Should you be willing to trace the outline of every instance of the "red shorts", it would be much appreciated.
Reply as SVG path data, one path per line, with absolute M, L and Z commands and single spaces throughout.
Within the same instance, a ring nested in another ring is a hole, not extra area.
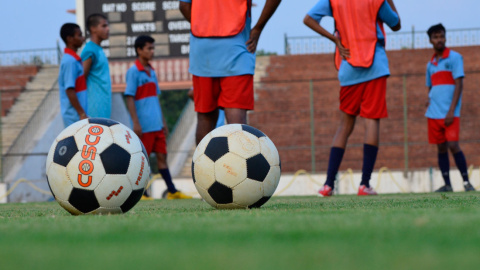
M 228 108 L 235 108 L 240 109 L 253 110 L 254 106 L 253 79 L 253 75 L 247 74 L 249 75 L 232 76 L 228 77 L 205 77 L 193 76 L 194 99 L 195 107 L 195 111 L 202 113 L 211 112 L 219 107 Z
M 165 135 L 163 129 L 159 131 L 158 131 L 143 133 L 142 134 L 141 138 L 140 138 L 142 142 L 143 143 L 148 155 L 149 155 L 153 152 L 158 153 L 167 154 L 166 140 Z
M 440 144 L 444 143 L 448 141 L 459 141 L 459 135 L 460 121 L 459 117 L 454 117 L 453 123 L 449 126 L 445 126 L 444 119 L 434 119 L 428 118 L 428 133 L 429 143 L 434 144 Z
M 356 116 L 360 115 L 362 117 L 372 119 L 386 118 L 388 115 L 386 101 L 386 83 L 387 77 L 385 76 L 369 81 L 353 85 L 341 87 L 340 94 L 340 110 L 348 114 Z

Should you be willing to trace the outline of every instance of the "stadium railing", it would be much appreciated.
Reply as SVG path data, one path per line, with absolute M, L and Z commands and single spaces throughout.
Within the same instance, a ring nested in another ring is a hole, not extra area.
M 56 48 L 47 48 L 23 50 L 0 51 L 0 66 L 8 66 L 31 65 L 35 65 L 39 66 L 44 65 L 59 65 L 61 58 L 62 53 L 58 42 Z
M 318 35 L 314 36 L 308 36 L 290 37 L 285 34 L 285 46 L 284 51 L 285 55 L 305 54 L 315 54 L 332 53 L 335 49 L 335 45 L 329 40 Z M 431 47 L 426 31 L 415 31 L 413 27 L 411 32 L 387 32 L 386 49 L 389 50 L 414 49 L 427 48 Z M 447 30 L 447 41 L 449 46 L 456 47 L 480 45 L 480 28 L 472 28 L 468 29 L 457 29 Z

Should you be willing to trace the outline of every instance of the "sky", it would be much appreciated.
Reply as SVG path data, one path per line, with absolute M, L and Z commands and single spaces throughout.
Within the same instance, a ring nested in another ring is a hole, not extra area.
M 67 13 L 67 9 L 75 9 L 75 0 L 0 0 L 0 51 L 47 48 L 54 48 L 59 39 L 59 27 L 66 22 L 76 22 L 75 15 Z M 480 0 L 396 0 L 395 3 L 400 15 L 402 26 L 402 31 L 411 31 L 414 26 L 416 31 L 425 30 L 430 26 L 440 22 L 448 29 L 480 28 L 480 21 L 477 16 L 480 9 Z M 268 52 L 275 52 L 282 55 L 284 51 L 284 36 L 313 36 L 317 35 L 303 24 L 303 19 L 310 8 L 314 6 L 317 0 L 282 0 L 281 4 L 265 28 L 261 36 L 258 48 Z M 258 5 L 251 10 L 254 24 L 258 18 L 266 0 L 252 0 Z M 333 31 L 333 19 L 322 20 L 322 25 L 328 29 Z

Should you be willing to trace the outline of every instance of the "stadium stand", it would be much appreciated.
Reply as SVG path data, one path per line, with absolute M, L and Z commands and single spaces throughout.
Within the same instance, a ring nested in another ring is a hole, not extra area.
M 249 113 L 249 124 L 258 128 L 266 133 L 276 145 L 280 152 L 283 172 L 294 172 L 301 169 L 312 171 L 311 159 L 310 112 L 310 79 L 313 87 L 315 166 L 317 172 L 325 171 L 327 167 L 329 149 L 338 119 L 338 98 L 339 86 L 333 64 L 333 57 L 330 53 L 308 55 L 269 56 L 270 63 L 266 69 L 266 74 L 255 86 L 255 110 Z M 387 51 L 390 61 L 391 78 L 388 80 L 387 101 L 389 116 L 381 125 L 381 145 L 375 170 L 385 166 L 391 169 L 411 169 L 432 167 L 437 163 L 436 148 L 427 142 L 427 124 L 424 116 L 427 97 L 427 89 L 425 85 L 425 75 L 426 65 L 433 53 L 431 49 L 420 49 L 414 50 L 407 49 L 395 51 Z M 480 165 L 480 156 L 475 153 L 480 145 L 480 123 L 478 119 L 480 115 L 480 97 L 476 91 L 480 81 L 480 58 L 478 46 L 452 48 L 464 56 L 464 66 L 466 75 L 463 94 L 461 140 L 462 147 L 471 164 Z M 352 169 L 360 170 L 362 165 L 363 125 L 359 123 L 350 138 L 348 148 L 340 170 Z M 404 87 L 406 94 L 406 110 L 404 113 Z M 406 124 L 407 137 L 403 136 Z
M 28 82 L 38 73 L 39 67 L 37 66 L 7 66 L 3 67 L 0 67 L 0 80 L 1 102 L 1 117 L 6 116 L 9 110 L 14 104 L 16 99 L 25 88 Z
M 2 118 L 2 150 L 3 154 L 7 153 L 10 147 L 30 119 L 45 96 L 52 87 L 56 80 L 58 75 L 58 66 L 44 66 L 40 69 L 35 67 L 37 72 L 33 75 L 31 81 L 27 81 L 23 87 L 19 89 L 15 101 L 9 109 L 7 115 Z M 25 67 L 2 67 L 2 69 L 13 70 L 17 69 L 21 70 Z M 3 104 L 3 94 L 2 96 L 2 106 Z

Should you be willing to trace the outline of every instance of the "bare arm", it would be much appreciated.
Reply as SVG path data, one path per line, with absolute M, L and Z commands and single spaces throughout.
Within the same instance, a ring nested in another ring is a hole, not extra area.
M 180 6 L 179 7 L 180 11 L 187 21 L 191 22 L 191 3 L 184 2 L 180 2 Z
M 126 102 L 127 108 L 129 112 L 132 119 L 133 125 L 133 130 L 137 135 L 137 136 L 141 137 L 142 133 L 142 131 L 137 114 L 133 96 L 126 96 Z
M 452 124 L 453 122 L 455 109 L 458 104 L 461 94 L 463 90 L 463 78 L 458 78 L 456 79 L 455 80 L 455 88 L 451 104 L 448 112 L 445 118 L 445 125 L 448 126 Z
M 393 2 L 393 0 L 387 0 L 388 4 L 390 5 L 392 9 L 399 17 L 399 21 L 397 25 L 393 27 L 391 27 L 391 30 L 394 31 L 399 31 L 401 28 L 401 23 L 400 16 Z
M 342 44 L 341 45 L 341 40 L 337 37 L 330 33 L 318 23 L 318 22 L 308 15 L 306 15 L 304 19 L 304 24 L 310 28 L 314 31 L 323 36 L 334 42 L 339 50 L 340 54 L 343 58 L 350 58 L 350 53 L 348 49 L 344 48 Z
M 90 58 L 86 59 L 86 60 L 82 62 L 83 68 L 85 79 L 87 79 L 90 70 L 92 65 L 92 58 Z
M 78 99 L 74 88 L 68 88 L 66 91 L 67 96 L 71 104 L 78 114 L 80 118 L 80 120 L 88 118 L 84 110 L 80 104 Z
M 163 126 L 164 134 L 166 139 L 168 139 L 169 131 L 164 115 L 162 113 Z
M 254 53 L 258 44 L 258 42 L 260 35 L 268 21 L 274 13 L 279 5 L 281 1 L 282 0 L 266 0 L 266 2 L 259 19 L 256 24 L 252 29 L 250 33 L 250 38 L 249 38 L 246 43 L 248 52 Z
M 431 99 L 427 98 L 427 100 L 425 104 L 426 108 L 427 106 L 427 109 L 430 104 L 430 100 Z M 429 97 L 429 92 L 430 94 L 431 87 L 428 87 L 427 96 L 428 97 Z

